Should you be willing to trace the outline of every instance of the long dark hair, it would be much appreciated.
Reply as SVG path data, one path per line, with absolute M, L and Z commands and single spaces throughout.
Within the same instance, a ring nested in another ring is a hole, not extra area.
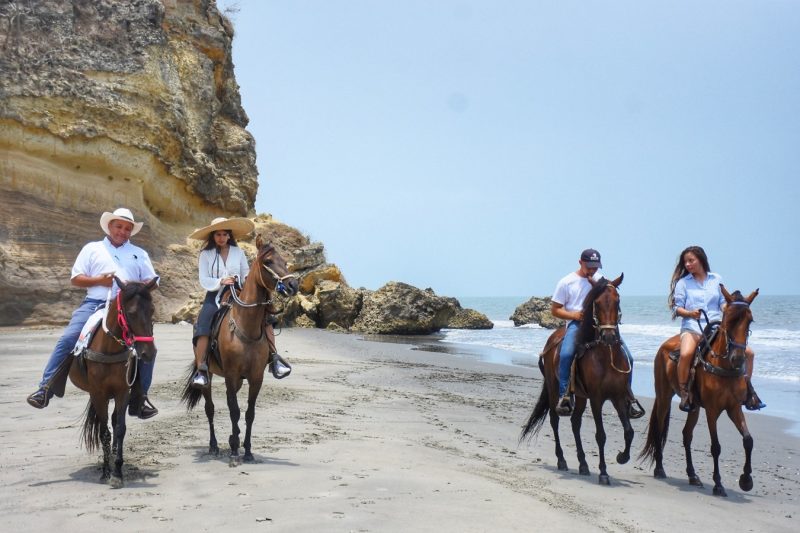
M 215 230 L 217 231 L 210 232 L 205 244 L 202 249 L 207 250 L 215 249 L 217 247 L 214 238 L 215 233 L 221 230 Z M 231 246 L 239 247 L 235 240 L 233 234 L 231 230 L 222 230 L 227 232 L 229 237 L 228 244 Z
M 670 291 L 668 299 L 668 305 L 671 310 L 675 305 L 674 293 L 678 280 L 686 276 L 688 272 L 685 267 L 685 255 L 690 252 L 698 258 L 706 274 L 711 271 L 706 253 L 702 247 L 696 245 L 685 248 L 681 253 L 671 278 Z M 673 314 L 673 318 L 675 318 L 674 313 Z

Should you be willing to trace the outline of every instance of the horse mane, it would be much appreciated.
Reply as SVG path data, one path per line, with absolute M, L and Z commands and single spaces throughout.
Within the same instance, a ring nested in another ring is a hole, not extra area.
M 579 328 L 578 334 L 576 339 L 578 343 L 584 343 L 594 340 L 594 318 L 593 307 L 596 300 L 606 289 L 610 281 L 603 276 L 599 281 L 596 282 L 584 300 L 583 313 L 583 318 Z

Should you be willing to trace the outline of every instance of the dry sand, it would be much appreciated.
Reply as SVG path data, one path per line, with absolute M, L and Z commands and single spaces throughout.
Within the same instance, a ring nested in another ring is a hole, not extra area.
M 579 477 L 571 433 L 563 422 L 561 432 L 570 471 L 557 472 L 549 424 L 531 444 L 517 445 L 520 427 L 530 413 L 541 386 L 537 369 L 484 364 L 469 358 L 412 350 L 413 346 L 360 340 L 357 336 L 313 330 L 284 330 L 277 344 L 294 366 L 293 375 L 280 381 L 268 377 L 261 392 L 254 427 L 253 451 L 258 462 L 230 468 L 227 456 L 230 426 L 222 383 L 215 381 L 216 426 L 222 452 L 218 458 L 207 455 L 208 429 L 202 406 L 189 414 L 177 400 L 186 365 L 191 359 L 189 326 L 157 325 L 158 362 L 151 397 L 161 413 L 150 421 L 129 420 L 125 451 L 125 487 L 116 490 L 100 482 L 99 457 L 80 448 L 79 431 L 88 396 L 70 384 L 64 399 L 56 399 L 42 412 L 28 406 L 24 398 L 32 391 L 60 330 L 7 330 L 0 333 L 0 404 L 2 424 L 0 509 L 3 531 L 99 531 L 114 527 L 127 531 L 380 531 L 682 531 L 800 531 L 798 439 L 786 434 L 784 421 L 766 416 L 748 417 L 754 440 L 754 490 L 744 494 L 736 484 L 743 462 L 741 439 L 728 420 L 722 420 L 722 474 L 729 498 L 711 496 L 711 464 L 707 429 L 701 416 L 694 443 L 695 466 L 706 486 L 700 489 L 687 485 L 680 435 L 684 415 L 675 409 L 665 457 L 668 480 L 654 480 L 651 467 L 634 461 L 622 466 L 613 462 L 621 441 L 621 427 L 606 405 L 610 486 L 598 486 L 593 421 L 586 415 L 583 436 L 592 475 Z M 635 421 L 634 454 L 640 451 L 648 417 Z

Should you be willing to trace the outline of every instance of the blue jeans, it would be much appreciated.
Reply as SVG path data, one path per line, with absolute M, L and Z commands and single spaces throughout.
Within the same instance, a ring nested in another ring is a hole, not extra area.
M 568 323 L 566 327 L 566 332 L 560 348 L 559 377 L 559 397 L 563 396 L 566 392 L 568 387 L 571 367 L 575 354 L 575 337 L 579 328 L 580 322 L 573 320 Z M 623 339 L 621 339 L 622 348 L 629 361 L 631 372 L 628 373 L 628 382 L 630 387 L 632 381 L 632 369 L 634 360 L 632 354 Z
M 105 303 L 105 300 L 86 298 L 73 313 L 70 321 L 55 346 L 45 367 L 42 379 L 39 386 L 43 387 L 49 382 L 62 362 L 70 355 L 80 335 L 82 329 L 90 317 L 101 305 Z
M 143 394 L 147 395 L 152 382 L 155 362 L 155 355 L 153 359 L 149 363 L 139 358 L 138 367 L 138 372 L 140 373 L 140 377 L 142 388 Z

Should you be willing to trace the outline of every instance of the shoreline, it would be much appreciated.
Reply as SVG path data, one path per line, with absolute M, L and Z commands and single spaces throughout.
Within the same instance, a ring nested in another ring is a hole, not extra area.
M 519 430 L 531 411 L 539 389 L 538 368 L 487 363 L 466 357 L 413 349 L 413 345 L 382 342 L 322 330 L 284 329 L 277 339 L 279 350 L 295 368 L 290 377 L 280 381 L 267 377 L 258 398 L 252 448 L 258 462 L 230 468 L 226 454 L 229 426 L 223 385 L 215 378 L 213 389 L 220 457 L 207 454 L 208 426 L 201 406 L 189 413 L 177 400 L 191 354 L 189 326 L 156 324 L 159 352 L 151 397 L 161 413 L 149 421 L 129 419 L 125 448 L 125 487 L 116 491 L 99 482 L 98 458 L 77 446 L 87 395 L 70 384 L 65 395 L 40 412 L 24 403 L 60 330 L 0 331 L 0 356 L 7 366 L 0 378 L 0 411 L 4 446 L 0 451 L 0 509 L 10 530 L 106 528 L 124 520 L 126 530 L 169 531 L 270 527 L 294 531 L 526 531 L 545 523 L 549 531 L 670 531 L 683 527 L 771 531 L 796 531 L 800 482 L 799 439 L 784 434 L 782 421 L 768 416 L 747 417 L 755 442 L 753 461 L 755 488 L 743 493 L 736 482 L 744 461 L 740 436 L 727 420 L 720 421 L 721 473 L 729 498 L 711 496 L 711 467 L 705 423 L 698 424 L 693 445 L 695 464 L 705 488 L 690 487 L 685 478 L 680 432 L 682 414 L 675 414 L 665 454 L 666 480 L 653 479 L 651 466 L 636 461 L 646 430 L 646 418 L 636 420 L 631 462 L 620 466 L 614 459 L 621 443 L 621 426 L 607 407 L 605 419 L 610 487 L 597 485 L 597 448 L 591 416 L 584 416 L 582 437 L 592 475 L 578 476 L 574 441 L 566 423 L 560 426 L 569 472 L 557 472 L 549 423 L 532 441 L 518 444 Z M 237 396 L 243 408 L 247 384 Z

